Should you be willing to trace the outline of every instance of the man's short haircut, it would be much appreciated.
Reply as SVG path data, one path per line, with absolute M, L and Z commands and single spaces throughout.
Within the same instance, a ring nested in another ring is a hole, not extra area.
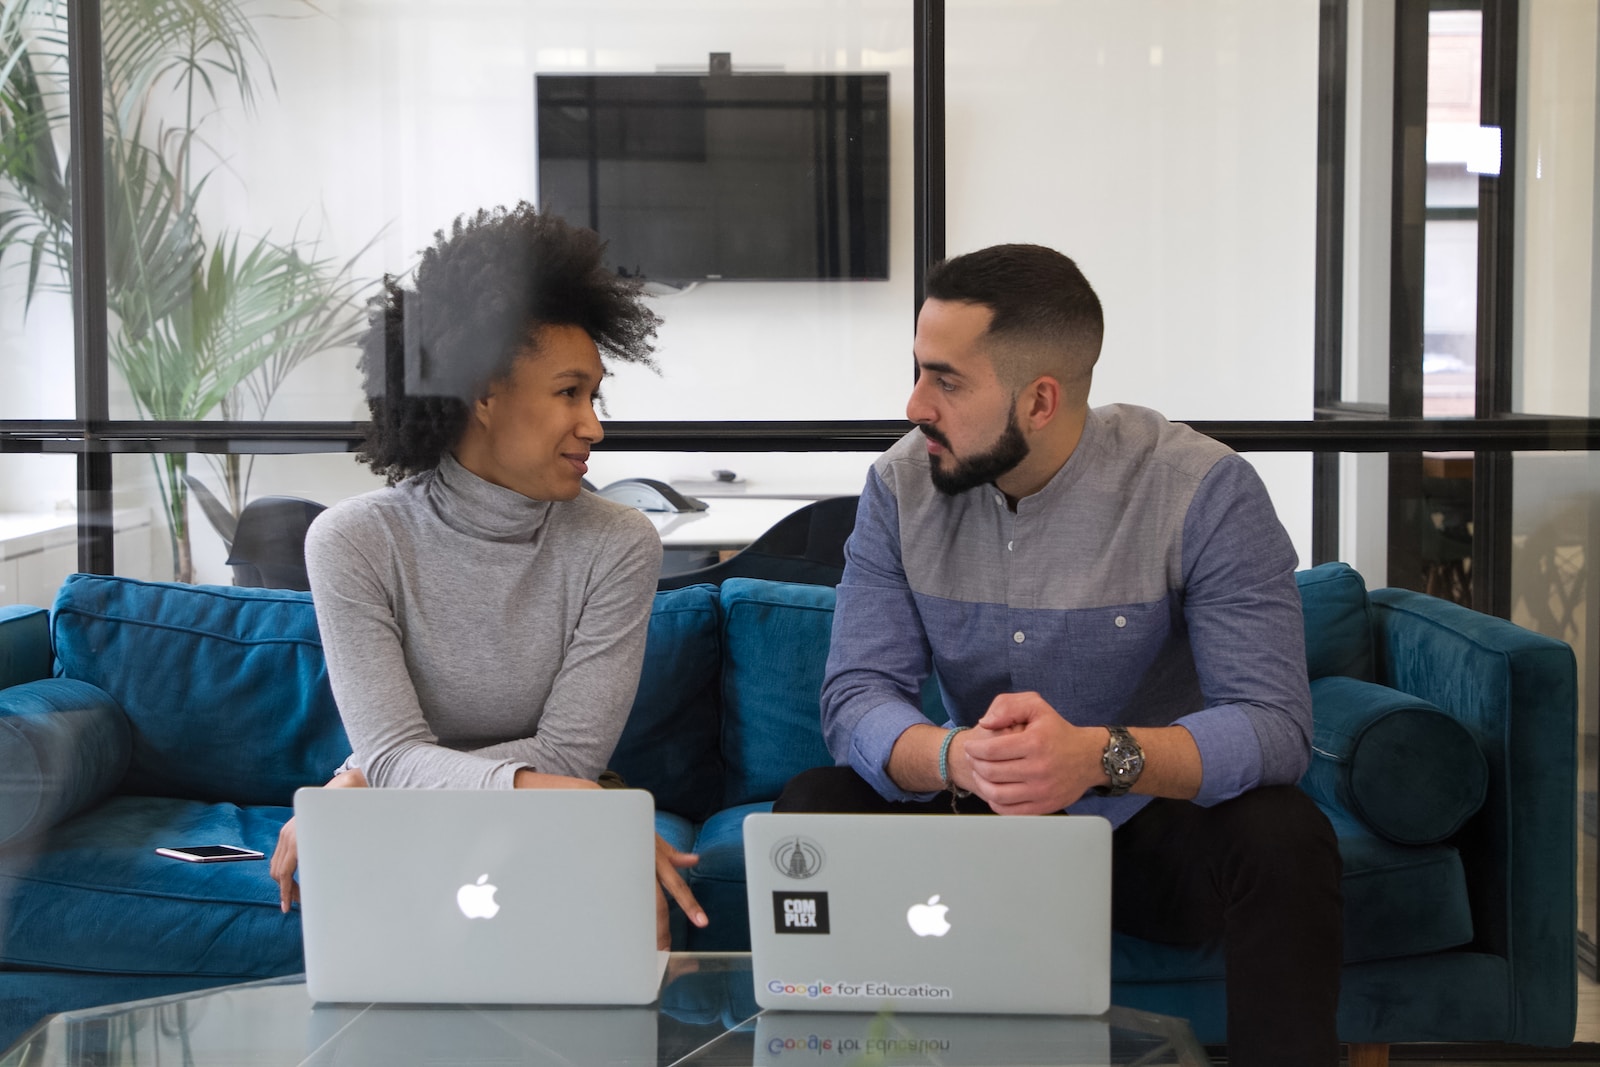
M 926 281 L 927 298 L 980 305 L 993 312 L 986 336 L 997 375 L 1008 386 L 1017 390 L 1039 375 L 1050 374 L 1071 390 L 1086 397 L 1092 370 L 1099 356 L 1103 335 L 1102 306 L 1086 278 L 1070 258 L 1052 249 L 1032 244 L 1009 244 L 990 247 L 943 261 L 931 268 Z
M 386 275 L 382 293 L 371 302 L 360 362 L 373 423 L 357 457 L 392 482 L 434 468 L 464 433 L 474 403 L 512 374 L 516 359 L 537 342 L 539 331 L 545 326 L 575 326 L 585 331 L 605 358 L 650 365 L 658 317 L 644 304 L 636 284 L 606 269 L 602 263 L 603 243 L 596 233 L 541 213 L 525 202 L 508 211 L 502 207 L 461 216 L 423 252 L 410 289 Z

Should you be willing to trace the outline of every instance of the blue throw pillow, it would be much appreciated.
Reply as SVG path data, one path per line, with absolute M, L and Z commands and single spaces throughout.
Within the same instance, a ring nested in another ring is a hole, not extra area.
M 724 807 L 775 799 L 791 777 L 808 768 L 833 765 L 820 731 L 820 690 L 830 642 L 835 592 L 831 587 L 731 578 L 721 585 L 724 629 L 722 749 L 727 768 Z
M 1346 677 L 1326 677 L 1311 681 L 1314 725 L 1313 758 L 1300 786 L 1324 805 L 1350 813 L 1376 834 L 1400 845 L 1434 844 L 1450 837 L 1482 806 L 1487 794 L 1488 766 L 1483 752 L 1466 726 L 1420 698 L 1383 686 Z
M 64 679 L 45 679 L 0 690 L 0 846 L 39 833 L 104 798 L 120 783 L 129 765 L 131 736 L 127 717 L 108 694 L 87 683 Z
M 351 752 L 334 703 L 310 594 L 294 591 L 150 583 L 106 576 L 73 575 L 62 585 L 51 619 L 59 675 L 88 682 L 114 696 L 132 727 L 132 754 L 122 793 L 288 806 L 297 787 L 324 783 Z
M 718 688 L 721 658 L 717 587 L 703 584 L 655 594 L 639 686 L 625 727 L 609 764 L 630 786 L 651 791 L 658 809 L 700 823 L 720 806 L 724 786 L 722 762 L 718 747 L 719 727 Z

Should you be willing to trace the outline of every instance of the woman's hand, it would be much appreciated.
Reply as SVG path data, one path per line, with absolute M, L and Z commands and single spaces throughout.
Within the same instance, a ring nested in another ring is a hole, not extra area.
M 695 926 L 703 928 L 708 925 L 707 917 L 678 870 L 694 866 L 698 861 L 698 855 L 678 852 L 657 833 L 656 839 L 657 911 L 658 950 L 670 949 L 667 895 L 672 897 Z
M 657 889 L 656 900 L 658 949 L 670 949 L 667 896 L 671 895 L 691 921 L 698 927 L 707 926 L 708 919 L 678 870 L 698 863 L 698 856 L 679 852 L 657 834 L 656 839 L 656 863 Z M 523 767 L 516 772 L 514 786 L 521 789 L 603 789 L 597 782 L 574 777 L 537 772 Z
M 282 826 L 269 866 L 269 874 L 278 883 L 280 891 L 280 907 L 283 913 L 289 913 L 291 904 L 299 900 L 299 887 L 294 877 L 298 864 L 297 840 L 293 817 Z M 356 788 L 367 787 L 368 783 L 360 769 L 351 769 L 339 773 L 327 784 L 326 788 Z

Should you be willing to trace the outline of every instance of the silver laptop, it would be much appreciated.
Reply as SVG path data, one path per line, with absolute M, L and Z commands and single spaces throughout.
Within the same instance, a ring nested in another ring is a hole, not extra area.
M 307 985 L 311 998 L 324 1002 L 516 1004 L 648 1004 L 656 999 L 667 956 L 656 947 L 653 800 L 638 790 L 478 790 L 300 789 L 295 796 Z
M 867 1011 L 1101 1014 L 1110 1004 L 1110 938 L 1111 828 L 1106 819 L 1090 816 L 988 817 L 972 816 L 756 814 L 744 820 L 744 844 L 756 1000 L 764 1008 L 841 1012 Z

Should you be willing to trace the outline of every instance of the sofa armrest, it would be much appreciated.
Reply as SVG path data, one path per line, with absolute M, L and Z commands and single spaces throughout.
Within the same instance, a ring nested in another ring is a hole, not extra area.
M 1451 841 L 1462 853 L 1472 905 L 1476 948 L 1505 957 L 1510 965 L 1514 1032 L 1508 1040 L 1538 1044 L 1567 1044 L 1572 1038 L 1576 1012 L 1575 965 L 1576 937 L 1576 662 L 1570 646 L 1502 620 L 1415 592 L 1387 588 L 1372 592 L 1379 679 L 1388 686 L 1424 698 L 1471 730 L 1489 764 L 1488 791 L 1483 808 Z
M 48 622 L 48 613 L 45 609 L 23 605 L 0 606 L 0 689 L 50 677 L 53 667 Z
M 132 746 L 131 729 L 125 714 L 112 697 L 89 683 L 66 679 L 43 679 L 0 690 L 0 847 L 40 833 L 102 799 L 119 784 L 128 769 Z

